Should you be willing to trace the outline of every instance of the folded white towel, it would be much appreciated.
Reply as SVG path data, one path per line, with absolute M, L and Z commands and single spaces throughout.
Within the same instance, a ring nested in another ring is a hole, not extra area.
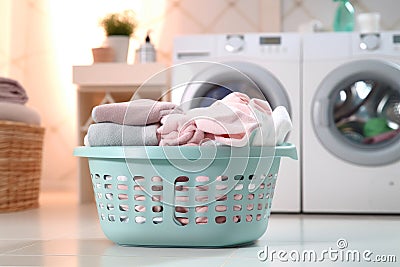
M 276 145 L 281 145 L 285 140 L 287 134 L 292 130 L 293 126 L 289 115 L 285 107 L 281 106 L 277 106 L 272 113 L 272 116 L 274 121 L 275 127 Z
M 252 98 L 249 104 L 260 126 L 260 127 L 256 129 L 254 135 L 253 139 L 251 143 L 252 146 L 275 146 L 276 142 L 274 122 L 271 108 L 268 102 L 263 100 Z

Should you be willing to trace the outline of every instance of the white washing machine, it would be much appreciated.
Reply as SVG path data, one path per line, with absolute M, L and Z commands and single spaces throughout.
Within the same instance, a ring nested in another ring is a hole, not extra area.
M 303 211 L 308 212 L 351 213 L 400 213 L 400 57 L 400 32 L 383 32 L 375 34 L 345 33 L 325 33 L 305 35 L 303 39 L 303 112 Z
M 273 108 L 279 105 L 285 106 L 290 113 L 294 128 L 289 135 L 287 141 L 293 143 L 300 151 L 300 61 L 301 55 L 299 34 L 252 33 L 250 34 L 235 34 L 201 35 L 183 36 L 175 38 L 174 46 L 172 76 L 172 89 L 171 96 L 174 103 L 181 104 L 186 109 L 209 105 L 216 99 L 220 99 L 233 91 L 246 93 L 252 98 L 267 99 Z M 271 211 L 286 212 L 300 212 L 300 161 L 289 161 L 282 161 Z

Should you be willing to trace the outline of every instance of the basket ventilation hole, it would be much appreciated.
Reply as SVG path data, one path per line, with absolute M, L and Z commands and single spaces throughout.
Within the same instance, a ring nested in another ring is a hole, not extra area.
M 160 195 L 153 195 L 152 197 L 152 201 L 157 202 L 161 202 L 162 200 L 162 196 Z
M 112 176 L 110 175 L 104 175 L 104 180 L 108 181 L 112 180 Z
M 242 190 L 243 188 L 243 184 L 239 184 L 235 186 L 235 190 L 238 191 Z
M 162 178 L 158 176 L 153 176 L 151 179 L 152 182 L 162 182 Z
M 125 215 L 121 215 L 123 216 L 120 216 L 120 222 L 126 223 L 129 222 L 129 217 Z
M 251 222 L 253 218 L 252 215 L 246 215 L 246 220 L 247 222 Z
M 154 185 L 151 187 L 152 191 L 162 191 L 163 190 L 163 186 L 161 185 Z
M 249 180 L 252 180 L 254 177 L 253 173 L 252 175 L 249 175 Z
M 176 205 L 175 210 L 176 212 L 181 213 L 187 213 L 189 210 L 187 207 L 177 206 Z
M 189 223 L 189 219 L 186 217 L 176 217 L 176 219 L 181 226 L 184 226 L 188 224 Z
M 196 196 L 195 199 L 197 202 L 204 202 L 208 201 L 208 196 L 204 195 L 206 196 Z
M 96 188 L 101 188 L 101 184 L 100 183 L 96 183 Z
M 196 206 L 195 211 L 199 213 L 204 213 L 208 211 L 208 206 Z
M 139 185 L 135 185 L 134 188 L 135 191 L 144 191 L 144 188 L 143 187 Z
M 139 216 L 135 217 L 135 222 L 139 224 L 142 224 L 146 222 L 146 218 L 142 216 Z
M 102 209 L 104 208 L 104 204 L 103 203 L 99 203 L 99 208 Z
M 237 215 L 233 216 L 233 222 L 235 223 L 239 223 L 241 220 L 241 216 L 240 215 Z
M 253 204 L 248 204 L 247 206 L 247 210 L 250 210 L 248 211 L 253 210 L 254 206 Z
M 162 212 L 163 211 L 163 207 L 161 206 L 153 206 L 152 209 L 153 212 L 158 213 Z
M 196 179 L 197 182 L 208 182 L 209 181 L 209 177 L 207 176 L 197 176 Z
M 225 205 L 218 205 L 215 207 L 215 211 L 220 212 L 225 212 L 227 210 L 227 206 Z
M 234 200 L 241 200 L 243 197 L 243 195 L 241 194 L 235 194 L 234 196 Z
M 128 190 L 128 186 L 125 184 L 118 184 L 117 187 L 119 190 Z
M 252 183 L 251 182 L 248 186 L 248 189 L 252 191 L 255 189 L 256 185 Z
M 242 175 L 235 175 L 234 178 L 234 180 L 243 180 L 244 178 L 244 176 Z
M 233 208 L 234 211 L 241 211 L 242 210 L 242 206 L 240 205 L 234 205 Z
M 135 207 L 134 208 L 136 212 L 145 212 L 146 211 L 146 207 L 142 205 L 135 205 Z
M 137 201 L 145 201 L 145 196 L 143 195 L 134 195 L 134 199 Z
M 195 222 L 197 224 L 207 224 L 208 222 L 208 217 L 196 217 Z
M 218 195 L 220 196 L 216 196 L 215 200 L 216 198 L 216 201 L 226 201 L 227 199 L 227 195 Z
M 128 199 L 128 195 L 126 194 L 118 194 L 118 199 L 121 200 L 127 200 Z
M 264 189 L 265 188 L 265 184 L 263 183 L 261 183 L 260 188 L 260 189 Z
M 218 181 L 224 181 L 228 180 L 228 176 L 219 176 L 215 179 Z
M 209 186 L 203 185 L 197 185 L 196 188 L 197 191 L 208 191 L 209 190 Z
M 259 221 L 261 220 L 262 215 L 261 214 L 257 214 L 256 216 L 256 220 Z
M 263 193 L 259 193 L 258 197 L 259 199 L 263 199 L 264 195 Z
M 270 198 L 270 194 L 268 193 L 266 193 L 265 196 L 266 199 L 269 199 Z
M 105 189 L 112 189 L 112 184 L 106 184 L 104 185 Z
M 188 186 L 178 185 L 176 186 L 175 187 L 176 191 L 188 191 L 189 189 L 189 187 Z
M 188 182 L 189 180 L 190 179 L 186 176 L 180 176 L 175 179 L 175 183 L 182 182 Z
M 218 185 L 217 183 L 216 188 L 216 190 L 226 190 L 227 189 L 227 185 Z
M 128 180 L 129 179 L 125 176 L 117 176 L 117 180 L 119 181 L 123 181 L 124 182 Z
M 125 204 L 121 204 L 120 206 L 119 204 L 119 210 L 122 211 L 129 211 L 129 206 Z
M 110 214 L 109 216 L 108 214 L 108 219 L 110 222 L 114 222 L 115 220 L 115 215 Z
M 270 189 L 272 185 L 271 183 L 268 183 L 267 186 L 268 189 Z
M 262 210 L 262 204 L 260 202 L 258 205 L 258 209 L 257 207 L 258 210 Z
M 107 205 L 107 209 L 110 210 L 114 210 L 114 205 L 110 203 L 108 204 Z
M 144 180 L 145 180 L 143 176 L 134 176 L 133 179 L 136 183 L 144 182 Z
M 95 179 L 100 179 L 100 175 L 99 174 L 95 174 Z
M 100 200 L 102 197 L 102 193 L 97 193 L 97 196 Z
M 226 221 L 226 217 L 224 216 L 219 216 L 215 217 L 215 222 L 218 224 L 224 224 Z
M 113 199 L 113 194 L 111 193 L 106 193 L 105 196 L 106 199 L 111 200 Z
M 106 218 L 104 214 L 101 214 L 100 218 L 101 216 L 101 220 L 105 220 L 105 218 Z
M 254 198 L 254 194 L 248 194 L 248 198 L 249 200 L 253 200 Z
M 154 217 L 152 221 L 153 221 L 153 224 L 161 224 L 163 222 L 163 218 L 161 217 Z

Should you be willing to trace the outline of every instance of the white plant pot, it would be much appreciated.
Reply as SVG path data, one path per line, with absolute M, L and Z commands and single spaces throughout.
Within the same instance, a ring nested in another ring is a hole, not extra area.
M 105 40 L 104 45 L 112 48 L 114 52 L 114 62 L 127 62 L 127 58 L 129 47 L 130 37 L 128 36 L 108 36 Z

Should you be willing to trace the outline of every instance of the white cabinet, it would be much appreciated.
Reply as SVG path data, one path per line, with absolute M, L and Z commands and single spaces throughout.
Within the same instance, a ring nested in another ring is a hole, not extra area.
M 73 66 L 73 83 L 77 85 L 77 105 L 78 110 L 77 114 L 78 130 L 78 145 L 83 145 L 83 139 L 86 134 L 87 128 L 92 122 L 91 115 L 92 108 L 97 105 L 107 103 L 129 101 L 133 96 L 136 98 L 149 98 L 157 100 L 170 100 L 167 93 L 168 85 L 168 77 L 165 65 L 158 63 L 132 64 L 134 65 L 119 63 L 96 63 L 96 64 L 85 66 Z M 79 198 L 80 204 L 94 200 L 87 159 L 83 158 L 78 158 L 78 168 Z

